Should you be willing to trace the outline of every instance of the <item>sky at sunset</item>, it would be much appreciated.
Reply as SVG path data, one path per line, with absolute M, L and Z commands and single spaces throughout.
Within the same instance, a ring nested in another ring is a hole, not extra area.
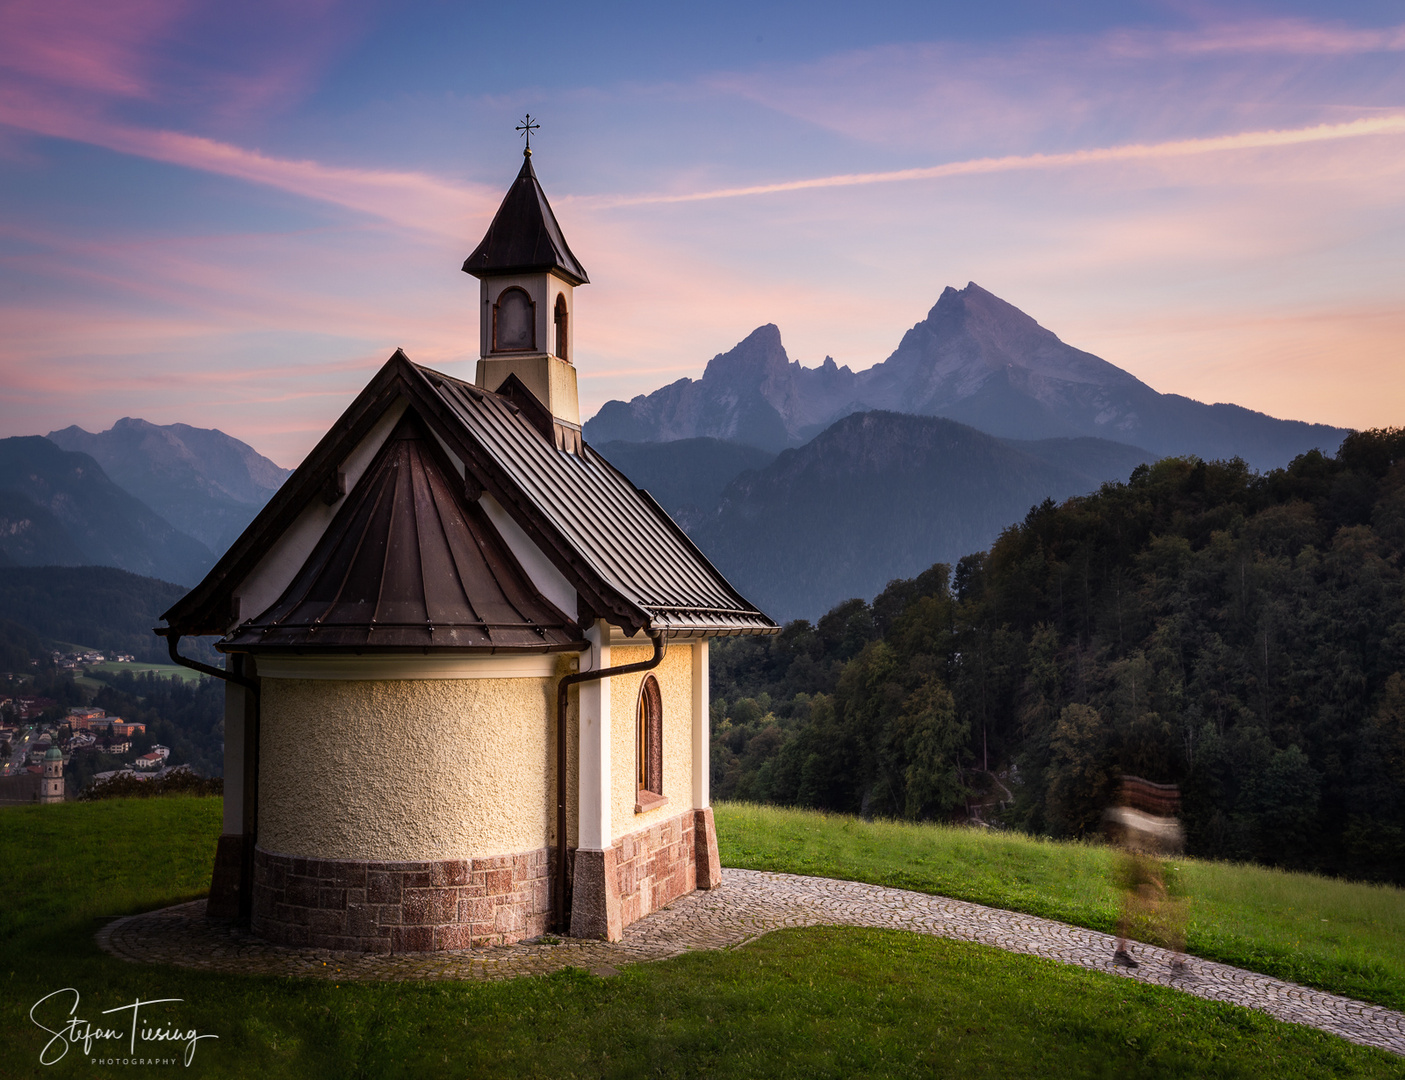
M 74 423 L 100 431 L 124 415 L 224 429 L 286 466 L 295 465 L 397 345 L 416 361 L 471 380 L 477 352 L 477 282 L 459 271 L 521 163 L 520 116 L 540 118 L 532 162 L 591 284 L 577 291 L 575 334 L 583 412 L 691 375 L 762 323 L 777 323 L 790 356 L 814 367 L 827 355 L 858 370 L 884 359 L 948 286 L 977 281 L 1060 335 L 1165 391 L 1353 428 L 1405 424 L 1405 8 L 1399 3 L 779 3 L 535 3 L 0 0 L 0 436 L 42 433 Z

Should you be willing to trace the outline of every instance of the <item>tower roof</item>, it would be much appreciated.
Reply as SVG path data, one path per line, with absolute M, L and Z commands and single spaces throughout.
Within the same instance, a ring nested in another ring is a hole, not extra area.
M 237 649 L 362 650 L 450 649 L 551 651 L 579 646 L 579 634 L 572 620 L 536 592 L 478 503 L 467 499 L 462 481 L 413 411 L 409 409 L 282 596 L 271 607 L 237 629 L 228 642 Z
M 61 760 L 62 758 L 62 753 L 58 747 L 51 745 L 48 751 L 46 752 L 44 760 L 48 761 Z
M 520 172 L 505 196 L 484 238 L 463 265 L 463 271 L 479 278 L 498 275 L 555 271 L 575 285 L 589 283 L 587 273 L 572 253 L 532 167 L 530 153 L 527 149 Z

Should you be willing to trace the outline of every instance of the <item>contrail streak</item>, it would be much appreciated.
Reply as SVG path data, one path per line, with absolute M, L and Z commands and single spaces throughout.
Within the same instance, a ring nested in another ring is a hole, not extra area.
M 1056 168 L 1111 162 L 1184 157 L 1226 151 L 1278 147 L 1369 136 L 1405 134 L 1405 115 L 1394 115 L 1294 129 L 1261 131 L 1152 144 L 1135 144 L 1050 154 L 1019 155 L 968 160 L 927 167 L 880 172 L 854 173 L 678 194 L 654 194 L 601 200 L 595 204 L 605 208 L 653 204 L 684 203 L 818 189 L 923 180 L 989 173 Z

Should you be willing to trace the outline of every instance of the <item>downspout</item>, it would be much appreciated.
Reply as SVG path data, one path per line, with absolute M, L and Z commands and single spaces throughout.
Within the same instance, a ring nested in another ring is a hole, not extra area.
M 553 917 L 556 930 L 563 933 L 568 930 L 566 898 L 567 879 L 567 818 L 566 795 L 567 773 L 567 746 L 566 729 L 568 688 L 573 685 L 650 670 L 658 666 L 664 655 L 664 640 L 662 631 L 650 634 L 654 647 L 653 656 L 647 661 L 566 675 L 558 682 L 557 701 L 557 886 L 553 903 Z M 610 793 L 606 791 L 602 796 L 608 798 Z
M 241 852 L 241 919 L 245 914 L 246 898 L 251 896 L 254 848 L 257 841 L 260 734 L 260 686 L 257 680 L 179 655 L 178 646 L 182 633 L 170 627 L 156 627 L 153 632 L 167 640 L 169 655 L 173 662 L 212 677 L 241 686 L 252 695 L 254 707 L 254 728 L 251 739 L 253 751 L 252 772 L 253 797 L 250 804 L 244 807 L 250 827 L 248 841 Z
M 193 669 L 209 676 L 236 683 L 252 691 L 257 699 L 259 686 L 256 680 L 182 656 L 178 652 L 178 643 L 183 634 L 170 627 L 157 627 L 152 630 L 156 635 L 166 638 L 170 657 L 174 663 Z

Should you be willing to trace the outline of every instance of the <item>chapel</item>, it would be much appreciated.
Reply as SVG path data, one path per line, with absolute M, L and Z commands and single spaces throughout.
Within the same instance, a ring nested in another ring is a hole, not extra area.
M 708 641 L 715 636 L 778 633 L 776 624 L 737 593 L 648 493 L 637 488 L 582 439 L 575 363 L 574 291 L 590 280 L 572 252 L 533 169 L 530 150 L 481 242 L 462 265 L 479 282 L 480 356 L 472 383 L 419 366 L 398 349 L 201 583 L 162 616 L 172 658 L 225 679 L 224 812 L 208 909 L 211 915 L 248 918 L 253 932 L 275 943 L 367 952 L 414 952 L 501 944 L 554 932 L 617 941 L 625 926 L 692 890 L 717 888 L 721 879 L 709 793 Z M 218 634 L 223 670 L 181 657 L 180 639 Z

